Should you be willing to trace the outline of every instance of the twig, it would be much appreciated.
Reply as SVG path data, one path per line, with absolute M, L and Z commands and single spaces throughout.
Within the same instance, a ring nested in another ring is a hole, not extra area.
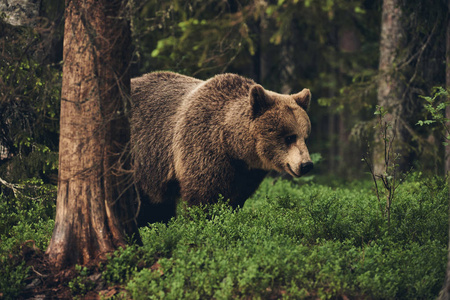
M 427 39 L 420 49 L 417 60 L 416 65 L 413 76 L 411 76 L 411 77 L 402 96 L 402 100 L 404 100 L 409 89 L 409 88 L 415 79 L 417 75 L 418 69 L 424 52 L 430 42 L 432 36 L 433 36 L 438 24 L 438 18 L 436 22 L 437 23 L 435 23 L 431 32 L 427 38 Z M 406 62 L 409 64 L 409 63 L 413 58 Z M 415 54 L 413 57 L 416 56 Z M 406 65 L 406 64 L 407 63 L 403 64 Z
M 9 183 L 3 179 L 1 177 L 0 179 L 0 183 L 9 188 L 13 191 L 14 196 L 17 197 L 17 194 L 22 194 L 18 189 L 20 188 L 19 185 L 15 184 Z
M 36 271 L 32 265 L 31 268 L 33 272 L 34 272 L 41 277 L 45 277 L 44 278 L 49 276 L 50 275 L 46 275 L 39 273 L 41 272 Z
M 24 193 L 19 190 L 23 190 L 25 188 L 23 185 L 15 184 L 10 183 L 1 178 L 0 179 L 0 184 L 2 184 L 13 191 L 14 196 L 17 198 L 19 194 L 21 196 L 31 200 L 36 200 L 40 198 L 38 197 L 32 197 L 22 194 Z M 38 190 L 39 188 L 38 186 L 30 185 L 26 186 L 35 190 Z
M 367 158 L 363 155 L 363 159 L 367 166 L 368 166 L 369 170 L 370 174 L 371 172 L 372 177 L 375 187 L 376 194 L 379 205 L 380 210 L 384 218 L 384 213 L 382 207 L 380 198 L 378 188 L 376 177 L 372 168 Z

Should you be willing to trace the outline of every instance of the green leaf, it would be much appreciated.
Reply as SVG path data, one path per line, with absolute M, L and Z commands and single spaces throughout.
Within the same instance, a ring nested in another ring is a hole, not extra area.
M 354 11 L 356 12 L 354 13 L 361 14 L 365 14 L 366 12 L 367 11 L 362 8 L 358 6 L 356 7 L 355 7 Z
M 158 49 L 154 49 L 151 53 L 152 58 L 153 57 L 157 57 L 159 54 L 160 53 Z

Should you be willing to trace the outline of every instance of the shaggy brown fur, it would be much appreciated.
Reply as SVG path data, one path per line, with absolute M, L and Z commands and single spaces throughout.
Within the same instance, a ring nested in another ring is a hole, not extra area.
M 269 170 L 274 170 L 288 173 L 293 176 L 301 176 L 313 167 L 305 142 L 310 132 L 310 122 L 307 113 L 311 95 L 308 89 L 294 95 L 283 95 L 268 91 L 253 81 L 234 74 L 222 74 L 205 81 L 169 72 L 154 72 L 132 80 L 133 108 L 131 122 L 133 153 L 136 181 L 138 185 L 142 202 L 141 211 L 138 221 L 140 225 L 156 221 L 166 221 L 175 214 L 176 199 L 180 196 L 190 205 L 215 203 L 220 193 L 233 207 L 242 206 L 247 198 L 254 192 Z

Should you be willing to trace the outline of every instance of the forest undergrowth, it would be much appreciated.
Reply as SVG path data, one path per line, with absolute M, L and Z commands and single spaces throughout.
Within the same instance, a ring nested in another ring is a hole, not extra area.
M 80 299 L 84 297 L 124 299 L 346 299 L 432 299 L 437 296 L 444 280 L 447 255 L 448 227 L 448 196 L 446 180 L 436 177 L 427 177 L 417 173 L 410 175 L 398 188 L 395 200 L 392 204 L 389 228 L 369 179 L 330 185 L 309 182 L 267 178 L 242 209 L 234 211 L 223 200 L 218 204 L 206 207 L 178 208 L 178 216 L 168 224 L 155 223 L 140 229 L 144 246 L 133 245 L 117 251 L 106 260 L 91 266 L 76 266 L 68 280 L 49 286 L 46 277 L 30 260 L 42 258 L 52 233 L 55 190 L 51 185 L 42 189 L 0 196 L 0 274 L 7 274 L 0 277 L 0 299 L 17 299 L 56 293 Z M 29 255 L 31 248 L 40 255 Z

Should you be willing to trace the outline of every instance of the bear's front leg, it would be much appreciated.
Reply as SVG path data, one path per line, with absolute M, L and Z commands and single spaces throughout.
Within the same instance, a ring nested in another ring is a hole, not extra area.
M 178 176 L 177 174 L 180 186 L 180 193 L 182 198 L 189 206 L 203 204 L 212 204 L 217 203 L 221 194 L 225 199 L 229 199 L 232 193 L 231 183 L 232 183 L 234 173 L 229 165 L 216 163 L 209 166 L 200 168 L 198 164 L 192 164 L 184 168 L 183 173 Z
M 248 197 L 252 195 L 266 175 L 268 171 L 249 169 L 243 161 L 232 161 L 224 163 L 212 165 L 212 168 L 205 168 L 201 169 L 194 165 L 187 167 L 180 181 L 180 186 L 182 199 L 189 205 L 210 204 L 217 203 L 221 194 L 225 200 L 229 200 L 230 205 L 235 208 L 239 206 L 243 206 Z

